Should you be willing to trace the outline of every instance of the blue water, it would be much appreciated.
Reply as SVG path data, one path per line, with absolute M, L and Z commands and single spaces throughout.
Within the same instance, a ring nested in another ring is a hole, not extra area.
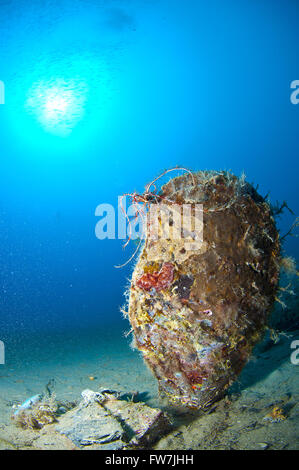
M 264 195 L 269 192 L 272 203 L 286 201 L 296 216 L 299 212 L 298 193 L 298 150 L 299 106 L 291 103 L 291 81 L 299 80 L 298 47 L 299 2 L 295 1 L 270 1 L 132 0 L 89 1 L 77 0 L 46 1 L 2 0 L 0 4 L 0 79 L 5 85 L 5 103 L 0 106 L 0 339 L 5 340 L 7 361 L 13 365 L 13 348 L 21 347 L 25 337 L 60 335 L 90 331 L 124 324 L 119 309 L 125 301 L 123 294 L 132 270 L 132 263 L 120 270 L 113 267 L 127 260 L 134 248 L 131 244 L 124 252 L 122 240 L 98 240 L 95 235 L 95 208 L 103 202 L 117 207 L 117 197 L 125 193 L 142 192 L 146 184 L 166 169 L 179 165 L 194 170 L 208 169 L 229 170 L 239 175 L 244 171 L 249 181 L 259 185 L 259 192 Z M 299 253 L 296 237 L 289 237 L 285 244 L 286 253 L 298 259 Z M 287 210 L 278 223 L 283 235 L 288 230 L 295 217 Z

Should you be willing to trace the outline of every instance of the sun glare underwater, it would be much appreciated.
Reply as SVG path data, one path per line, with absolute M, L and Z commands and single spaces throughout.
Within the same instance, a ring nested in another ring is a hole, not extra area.
M 25 105 L 25 109 L 36 118 L 39 123 L 46 131 L 55 135 L 59 135 L 64 136 L 70 134 L 72 130 L 76 125 L 84 116 L 84 108 L 87 97 L 87 88 L 85 84 L 72 80 L 66 81 L 62 79 L 58 79 L 48 82 L 41 81 L 33 85 L 29 92 Z
M 110 33 L 107 24 L 110 17 L 118 16 L 118 9 L 107 10 L 106 17 L 99 15 L 99 7 L 90 4 L 88 12 L 83 1 L 73 3 L 65 2 L 57 18 L 54 2 L 44 6 L 34 1 L 30 6 L 26 4 L 26 13 L 15 21 L 10 22 L 8 29 L 4 28 L 6 47 L 2 47 L 6 65 L 4 70 L 5 92 L 5 114 L 9 127 L 8 131 L 16 135 L 19 141 L 34 152 L 50 149 L 58 152 L 72 150 L 83 144 L 106 130 L 106 124 L 111 118 L 111 108 L 114 98 L 118 93 L 117 87 L 116 66 L 112 64 L 120 40 Z M 13 18 L 13 3 L 6 8 Z M 9 54 L 9 49 L 14 50 L 14 57 Z M 36 23 L 36 15 L 39 15 L 39 24 Z M 104 33 L 99 41 L 99 31 Z M 67 11 L 64 17 L 64 7 Z
M 97 82 L 99 71 L 95 71 L 91 60 L 84 61 L 80 58 L 79 64 L 72 64 L 72 74 L 68 69 L 68 64 L 61 63 L 57 70 L 51 71 L 51 64 L 40 66 L 40 73 L 35 73 L 20 81 L 16 81 L 14 91 L 8 88 L 7 95 L 10 90 L 13 94 L 7 105 L 12 125 L 20 140 L 30 147 L 36 150 L 45 148 L 49 145 L 58 152 L 62 149 L 66 150 L 69 146 L 73 148 L 92 136 L 95 130 L 101 128 L 101 122 L 105 121 L 109 113 L 107 101 L 110 91 L 107 85 L 107 70 L 103 68 L 100 73 L 100 77 Z M 48 69 L 46 75 L 44 69 Z

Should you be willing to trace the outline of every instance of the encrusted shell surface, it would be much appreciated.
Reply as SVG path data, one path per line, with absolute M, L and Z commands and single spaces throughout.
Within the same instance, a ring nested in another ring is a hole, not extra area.
M 238 375 L 249 358 L 253 347 L 261 337 L 274 301 L 279 277 L 280 240 L 269 205 L 251 185 L 229 173 L 205 171 L 192 174 L 194 178 L 187 174 L 172 179 L 162 187 L 161 197 L 157 203 L 179 211 L 183 204 L 203 204 L 203 243 L 194 243 L 194 236 L 188 233 L 178 238 L 175 213 L 171 220 L 171 228 L 167 238 L 147 238 L 132 276 L 129 305 L 129 319 L 133 330 L 136 346 L 143 354 L 144 359 L 158 380 L 160 392 L 172 403 L 193 408 L 205 408 L 222 396 L 225 391 Z M 162 229 L 169 224 L 169 215 L 160 211 L 159 224 Z M 166 281 L 160 290 L 156 284 L 162 271 L 166 275 Z M 152 279 L 153 285 L 141 282 Z M 167 277 L 172 270 L 172 276 Z

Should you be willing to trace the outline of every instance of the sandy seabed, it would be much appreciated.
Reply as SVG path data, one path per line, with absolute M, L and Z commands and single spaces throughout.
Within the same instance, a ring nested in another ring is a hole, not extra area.
M 144 363 L 140 354 L 129 347 L 130 339 L 123 336 L 128 325 L 121 324 L 98 329 L 92 328 L 83 332 L 59 336 L 55 335 L 30 336 L 30 341 L 14 341 L 6 347 L 7 364 L 0 366 L 0 449 L 72 449 L 68 440 L 56 432 L 54 425 L 48 425 L 39 431 L 24 430 L 16 426 L 11 419 L 14 405 L 20 404 L 33 395 L 45 392 L 45 386 L 54 378 L 54 391 L 58 401 L 80 401 L 82 390 L 88 388 L 95 390 L 105 387 L 125 393 L 138 394 L 136 399 L 144 402 L 150 406 L 162 408 L 171 414 L 174 426 L 170 433 L 160 438 L 151 448 L 168 450 L 189 449 L 299 449 L 298 366 L 291 363 L 291 342 L 299 338 L 299 331 L 279 334 L 277 341 L 272 341 L 267 334 L 264 340 L 255 350 L 252 358 L 244 369 L 239 379 L 232 387 L 226 397 L 213 406 L 209 411 L 203 414 L 179 414 L 174 412 L 159 399 L 156 381 Z M 285 418 L 277 422 L 266 417 L 278 406 Z

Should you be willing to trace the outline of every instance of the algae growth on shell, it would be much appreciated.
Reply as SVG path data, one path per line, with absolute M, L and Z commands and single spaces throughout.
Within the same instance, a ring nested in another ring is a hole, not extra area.
M 280 240 L 269 205 L 250 184 L 228 172 L 201 171 L 193 174 L 186 173 L 170 180 L 163 188 L 153 203 L 159 213 L 158 222 L 160 233 L 167 233 L 167 237 L 147 237 L 133 273 L 131 282 L 128 314 L 134 336 L 134 344 L 142 353 L 145 361 L 157 379 L 160 393 L 172 403 L 193 408 L 205 408 L 221 397 L 229 386 L 238 376 L 263 332 L 277 291 L 279 276 Z M 191 214 L 195 214 L 195 205 L 202 205 L 203 236 L 201 244 L 194 244 L 194 233 L 187 232 L 178 238 L 176 231 L 177 213 L 186 204 L 191 205 Z M 169 211 L 158 210 L 161 205 L 168 207 Z

